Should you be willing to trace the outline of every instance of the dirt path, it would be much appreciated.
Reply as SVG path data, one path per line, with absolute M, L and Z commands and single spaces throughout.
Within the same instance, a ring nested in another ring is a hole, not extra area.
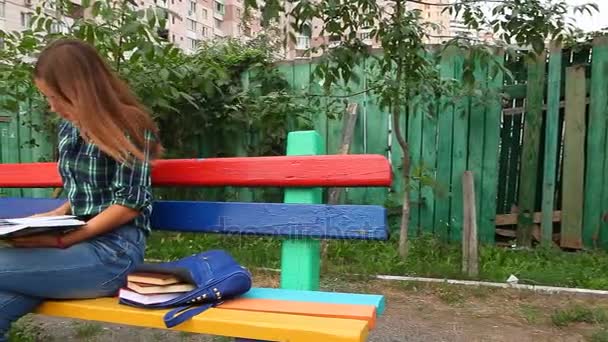
M 370 334 L 370 342 L 465 341 L 512 341 L 516 342 L 537 341 L 566 342 L 584 341 L 608 341 L 608 307 L 608 299 L 588 296 L 554 295 L 543 295 L 519 291 L 461 287 L 444 285 L 431 285 L 377 281 L 325 281 L 323 289 L 340 291 L 347 290 L 375 293 L 380 289 L 387 298 L 387 309 L 385 315 L 379 318 L 378 327 Z M 147 341 L 184 341 L 211 342 L 230 341 L 225 338 L 195 335 L 151 329 L 145 329 L 32 315 L 19 322 L 13 335 L 20 335 L 12 341 Z M 256 286 L 272 286 L 276 284 L 276 277 L 268 276 L 258 282 Z

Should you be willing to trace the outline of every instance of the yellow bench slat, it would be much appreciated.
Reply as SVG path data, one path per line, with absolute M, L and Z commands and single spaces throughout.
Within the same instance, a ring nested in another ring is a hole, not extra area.
M 195 333 L 275 341 L 304 342 L 316 341 L 333 342 L 362 342 L 366 340 L 368 333 L 368 325 L 366 321 L 360 320 L 310 316 L 212 308 L 171 329 Z M 117 298 L 98 298 L 100 299 L 60 301 L 46 301 L 38 308 L 37 313 L 48 315 L 145 327 L 166 329 L 163 321 L 163 317 L 167 310 L 157 310 L 141 309 L 119 304 Z

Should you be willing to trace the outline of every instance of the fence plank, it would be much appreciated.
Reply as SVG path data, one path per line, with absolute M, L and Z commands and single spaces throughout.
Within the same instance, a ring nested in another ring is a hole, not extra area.
M 519 167 L 521 162 L 522 150 L 521 139 L 524 128 L 524 119 L 523 115 L 518 115 L 513 117 L 511 132 L 511 138 L 509 147 L 510 151 L 508 169 L 507 197 L 508 213 L 512 213 L 513 206 L 516 206 L 518 201 L 518 193 L 520 176 Z M 525 103 L 525 99 L 521 99 L 515 102 Z
M 412 104 L 408 105 L 408 138 L 411 164 L 410 175 L 417 168 L 419 168 L 422 160 L 422 150 L 423 114 L 420 109 Z M 411 203 L 409 236 L 415 236 L 420 234 L 420 209 L 422 204 L 422 200 L 420 190 L 420 183 L 414 179 L 410 181 L 410 195 Z
M 1 142 L 3 163 L 16 163 L 20 162 L 19 151 L 19 143 L 18 114 L 12 114 L 11 120 L 6 127 L 6 131 L 2 131 Z M 18 197 L 23 195 L 22 189 L 6 189 L 4 192 L 7 196 L 12 197 Z
M 476 204 L 474 184 L 474 176 L 471 171 L 466 171 L 462 177 L 463 195 L 464 211 L 463 215 L 464 219 L 462 246 L 463 261 L 462 266 L 462 272 L 473 278 L 477 277 L 479 272 L 478 238 L 479 235 L 477 223 L 477 214 L 475 210 Z
M 419 114 L 422 116 L 422 158 L 421 165 L 423 174 L 427 175 L 432 179 L 436 179 L 437 145 L 437 122 L 436 113 L 428 113 L 436 108 L 435 106 L 429 107 L 429 103 L 425 101 Z M 435 196 L 432 186 L 421 186 L 420 223 L 421 230 L 425 233 L 433 234 L 435 226 L 434 220 L 435 202 Z
M 451 181 L 452 153 L 453 135 L 454 107 L 447 104 L 448 99 L 442 98 L 441 101 L 437 119 L 438 137 L 437 168 L 436 185 L 438 195 L 435 199 L 435 233 L 442 241 L 446 241 L 449 233 L 450 225 L 450 214 L 451 196 L 449 196 Z M 455 78 L 455 72 L 454 59 L 459 50 L 455 48 L 449 48 L 442 57 L 441 64 L 441 78 Z
M 535 204 L 537 185 L 537 179 L 539 156 L 539 147 L 542 118 L 542 113 L 545 65 L 545 55 L 544 53 L 534 59 L 528 60 L 528 96 L 527 109 L 525 119 L 522 159 L 520 175 L 519 199 L 518 203 L 519 217 L 517 232 L 517 241 L 520 246 L 531 246 L 533 224 L 532 219 L 532 215 L 535 211 Z
M 357 94 L 348 98 L 348 103 L 355 103 L 358 105 L 356 111 L 357 119 L 355 123 L 355 128 L 350 153 L 355 154 L 360 154 L 365 153 L 366 130 L 364 114 L 365 98 L 364 88 L 365 86 L 365 64 L 361 64 L 354 67 L 354 72 L 357 78 L 349 81 L 347 90 L 349 94 Z M 365 202 L 366 192 L 367 188 L 346 188 L 346 196 L 345 196 L 347 203 L 360 204 Z M 348 115 L 346 109 L 342 114 L 342 119 Z
M 323 90 L 319 82 L 313 81 L 313 76 L 312 74 L 317 66 L 317 63 L 312 63 L 310 69 L 311 74 L 310 78 L 312 81 L 309 88 L 311 94 L 316 96 L 309 98 L 310 104 L 318 104 L 319 110 L 313 113 L 312 122 L 314 129 L 318 132 L 322 139 L 326 142 L 328 141 L 328 136 L 327 131 L 328 121 L 327 114 L 325 110 L 327 101 L 327 99 L 323 97 Z M 327 147 L 325 143 L 322 150 L 323 154 L 327 154 Z
M 598 247 L 600 235 L 602 208 L 602 201 L 604 190 L 606 174 L 604 168 L 604 164 L 606 156 L 606 114 L 608 110 L 608 76 L 608 37 L 595 38 L 593 46 L 591 92 L 587 139 L 587 154 L 586 174 L 583 227 L 583 242 L 586 247 Z
M 548 245 L 552 245 L 553 227 L 553 214 L 555 207 L 555 194 L 556 172 L 558 161 L 558 130 L 560 115 L 561 76 L 562 60 L 562 50 L 560 45 L 553 44 L 551 48 L 549 65 L 548 86 L 546 122 L 543 176 L 542 213 L 541 231 L 542 237 L 542 243 Z
M 497 212 L 503 214 L 508 212 L 507 195 L 508 175 L 509 151 L 510 149 L 508 143 L 512 134 L 513 116 L 507 116 L 501 115 L 501 137 L 499 167 L 499 183 L 497 201 Z
M 468 101 L 463 99 L 456 104 L 454 113 L 453 136 L 453 162 L 451 178 L 452 196 L 450 238 L 451 241 L 460 241 L 462 235 L 463 219 L 463 198 L 461 178 L 467 167 L 467 144 L 469 112 Z M 456 55 L 454 67 L 456 80 L 462 80 L 464 59 L 463 55 Z
M 365 92 L 364 106 L 361 110 L 365 119 L 366 143 L 366 153 L 383 155 L 388 157 L 388 141 L 389 127 L 388 123 L 389 119 L 389 113 L 381 110 L 378 105 L 372 91 Z M 385 204 L 387 197 L 387 189 L 375 188 L 366 188 L 366 192 L 365 203 L 376 204 Z M 369 88 L 368 80 L 366 76 L 364 84 L 365 89 Z M 366 67 L 371 69 L 371 60 L 366 62 Z M 402 179 L 399 173 L 394 179 Z M 405 125 L 401 126 L 403 130 Z M 397 141 L 393 140 L 394 144 Z
M 470 110 L 469 127 L 468 148 L 469 152 L 468 159 L 468 170 L 472 173 L 474 180 L 475 200 L 475 213 L 482 213 L 481 204 L 482 180 L 484 176 L 482 169 L 485 135 L 485 119 L 486 121 L 485 104 L 486 101 L 485 97 L 470 97 Z M 480 61 L 476 59 L 474 74 L 476 85 L 485 92 L 487 89 L 487 65 L 481 65 Z M 479 222 L 480 214 L 476 218 L 478 227 L 480 226 Z
M 501 133 L 500 124 L 502 105 L 501 99 L 499 94 L 503 86 L 504 76 L 503 71 L 497 70 L 488 70 L 490 81 L 488 85 L 490 92 L 490 101 L 486 108 L 485 129 L 485 133 L 483 143 L 483 153 L 482 170 L 483 174 L 480 192 L 482 198 L 476 200 L 481 203 L 481 211 L 477 213 L 480 223 L 478 227 L 479 243 L 494 243 L 495 239 L 495 219 L 497 212 L 498 166 L 498 158 Z M 499 65 L 504 62 L 504 53 L 501 51 L 497 51 L 496 57 L 496 61 Z
M 585 67 L 581 65 L 567 68 L 566 81 L 566 98 L 565 131 L 564 158 L 563 164 L 564 172 L 562 186 L 564 194 L 562 204 L 561 237 L 561 246 L 569 248 L 582 248 L 582 221 L 584 193 L 584 175 L 580 170 L 585 161 L 584 151 L 585 129 Z

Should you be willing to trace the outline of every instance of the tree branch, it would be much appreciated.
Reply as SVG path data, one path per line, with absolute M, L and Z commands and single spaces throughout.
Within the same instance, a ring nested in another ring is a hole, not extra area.
M 371 91 L 375 89 L 380 88 L 380 85 L 376 85 L 378 86 L 369 87 L 363 90 L 357 92 L 344 95 L 331 95 L 317 94 L 305 93 L 304 95 L 307 97 L 317 97 L 338 98 L 348 98 L 366 93 L 366 92 Z
M 448 7 L 456 5 L 463 5 L 475 3 L 506 3 L 509 1 L 503 0 L 478 0 L 464 1 L 453 3 L 431 3 L 420 0 L 405 0 L 405 2 L 415 3 L 418 4 L 431 6 L 442 7 Z

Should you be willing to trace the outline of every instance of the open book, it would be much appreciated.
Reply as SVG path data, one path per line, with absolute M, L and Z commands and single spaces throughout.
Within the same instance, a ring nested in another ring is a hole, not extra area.
M 30 235 L 40 233 L 63 232 L 69 230 L 76 229 L 83 226 L 85 222 L 76 218 L 75 216 L 67 215 L 61 216 L 33 217 L 6 219 L 0 219 L 0 238 Z

